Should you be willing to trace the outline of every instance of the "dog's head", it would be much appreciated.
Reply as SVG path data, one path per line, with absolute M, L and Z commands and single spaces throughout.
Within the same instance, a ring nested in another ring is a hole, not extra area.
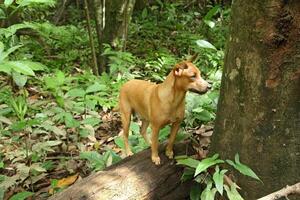
M 189 91 L 194 92 L 199 94 L 203 94 L 207 92 L 211 87 L 211 85 L 201 77 L 201 73 L 200 71 L 192 62 L 188 61 L 184 61 L 175 65 L 173 69 L 173 74 L 176 79 L 177 85 L 177 86 L 186 91 Z

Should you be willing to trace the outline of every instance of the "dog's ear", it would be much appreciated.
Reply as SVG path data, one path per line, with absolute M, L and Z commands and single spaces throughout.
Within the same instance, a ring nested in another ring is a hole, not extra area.
M 188 58 L 187 61 L 192 62 L 193 62 L 197 59 L 199 54 L 197 53 L 195 53 L 195 54 Z
M 177 64 L 176 64 L 173 71 L 174 71 L 174 75 L 176 76 L 180 76 L 182 75 L 184 70 L 189 68 L 188 67 L 188 66 L 186 62 L 182 62 Z

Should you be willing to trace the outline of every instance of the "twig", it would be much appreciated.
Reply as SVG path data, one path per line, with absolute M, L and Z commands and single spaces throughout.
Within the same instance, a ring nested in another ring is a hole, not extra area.
M 282 197 L 286 197 L 286 199 L 288 195 L 292 194 L 296 194 L 300 195 L 300 182 L 297 183 L 291 186 L 288 186 L 288 185 L 280 190 L 279 190 L 268 195 L 258 199 L 259 200 L 274 200 L 278 199 Z

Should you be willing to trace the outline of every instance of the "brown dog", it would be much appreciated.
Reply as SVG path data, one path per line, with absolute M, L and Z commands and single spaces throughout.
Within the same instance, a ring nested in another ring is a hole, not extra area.
M 203 93 L 207 92 L 210 86 L 205 80 L 201 78 L 201 74 L 198 68 L 189 61 L 183 61 L 183 62 L 176 64 L 163 83 L 157 84 L 141 80 L 133 80 L 129 81 L 123 85 L 120 91 L 119 102 L 119 108 L 121 115 L 126 155 L 132 155 L 128 142 L 129 127 L 131 119 L 131 114 L 136 113 L 141 117 L 142 122 L 141 131 L 140 131 L 146 142 L 149 142 L 146 131 L 150 123 L 152 131 L 151 142 L 152 160 L 156 165 L 160 165 L 160 159 L 158 155 L 158 138 L 159 130 L 167 124 L 171 124 L 171 131 L 170 136 L 166 150 L 166 154 L 170 159 L 173 158 L 173 146 L 177 132 L 184 117 L 185 109 L 185 100 L 186 92 L 190 91 L 202 94 Z

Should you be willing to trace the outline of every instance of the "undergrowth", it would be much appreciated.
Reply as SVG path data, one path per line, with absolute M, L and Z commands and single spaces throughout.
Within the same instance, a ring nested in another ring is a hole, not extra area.
M 95 77 L 91 72 L 90 50 L 85 20 L 81 17 L 82 11 L 74 6 L 70 7 L 72 14 L 65 25 L 54 25 L 51 21 L 55 8 L 55 1 L 29 1 L 28 5 L 21 1 L 6 1 L 0 4 L 0 16 L 2 21 L 10 22 L 12 12 L 18 12 L 21 20 L 0 29 L 0 158 L 0 199 L 7 198 L 24 199 L 36 194 L 40 198 L 46 198 L 75 181 L 78 176 L 86 176 L 95 171 L 101 170 L 122 159 L 121 150 L 123 146 L 122 140 L 118 134 L 120 130 L 120 121 L 116 113 L 110 111 L 117 104 L 119 88 L 126 81 L 134 78 L 162 82 L 174 64 L 196 53 L 200 54 L 195 64 L 202 70 L 204 78 L 212 82 L 213 87 L 210 92 L 200 97 L 189 93 L 186 100 L 186 118 L 182 126 L 186 128 L 198 126 L 214 120 L 219 93 L 224 53 L 224 45 L 227 32 L 229 9 L 210 5 L 203 11 L 193 6 L 186 8 L 180 3 L 157 3 L 134 13 L 129 32 L 126 52 L 119 52 L 106 45 L 104 54 L 108 56 L 111 73 Z M 138 121 L 131 124 L 130 142 L 135 153 L 148 147 L 139 134 Z M 160 133 L 160 140 L 164 142 L 169 132 L 169 127 L 165 127 Z M 180 132 L 178 139 L 185 137 L 185 131 Z M 48 187 L 43 193 L 39 191 Z

